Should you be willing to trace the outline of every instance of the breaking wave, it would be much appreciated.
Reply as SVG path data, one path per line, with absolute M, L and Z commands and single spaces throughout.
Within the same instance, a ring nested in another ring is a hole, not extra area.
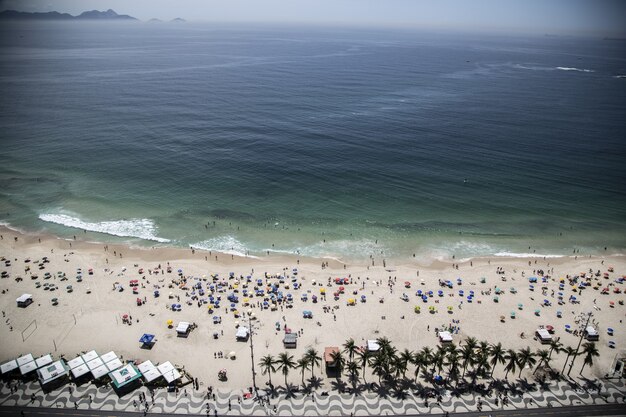
M 156 236 L 156 230 L 157 228 L 152 220 L 148 219 L 112 220 L 111 221 L 93 222 L 84 221 L 79 218 L 64 214 L 56 214 L 44 213 L 39 215 L 39 219 L 46 222 L 62 225 L 68 227 L 122 237 L 131 237 L 163 243 L 171 242 L 169 239 L 161 238 Z

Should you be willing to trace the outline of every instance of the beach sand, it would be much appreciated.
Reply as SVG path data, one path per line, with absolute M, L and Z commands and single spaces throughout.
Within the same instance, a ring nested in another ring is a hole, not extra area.
M 0 256 L 12 261 L 10 267 L 0 262 L 0 271 L 8 271 L 9 277 L 0 280 L 0 307 L 5 315 L 0 330 L 0 363 L 28 352 L 36 356 L 47 353 L 71 359 L 78 353 L 95 349 L 100 355 L 112 350 L 125 359 L 169 361 L 183 368 L 205 385 L 223 389 L 240 390 L 252 386 L 250 344 L 235 340 L 236 322 L 245 323 L 226 310 L 230 303 L 224 299 L 233 290 L 225 290 L 219 311 L 209 314 L 207 305 L 187 304 L 186 291 L 169 285 L 179 278 L 179 268 L 190 283 L 201 282 L 205 289 L 213 274 L 233 285 L 235 278 L 229 279 L 230 271 L 237 277 L 253 275 L 250 291 L 258 278 L 267 283 L 264 274 L 290 275 L 295 267 L 301 290 L 280 288 L 284 294 L 291 293 L 294 299 L 293 307 L 262 310 L 256 306 L 259 297 L 250 298 L 251 307 L 238 307 L 242 313 L 251 309 L 256 318 L 253 322 L 255 365 L 266 354 L 277 355 L 285 350 L 282 343 L 284 325 L 296 332 L 301 330 L 297 348 L 287 350 L 297 360 L 310 347 L 316 348 L 321 357 L 325 346 L 340 346 L 350 337 L 363 346 L 368 338 L 388 337 L 397 349 L 416 350 L 424 346 L 436 347 L 439 343 L 435 330 L 456 321 L 459 331 L 453 335 L 456 344 L 470 336 L 516 349 L 529 346 L 534 350 L 547 347 L 532 337 L 539 325 L 554 325 L 556 335 L 565 346 L 576 347 L 580 338 L 565 331 L 565 323 L 576 328 L 575 317 L 590 310 L 601 334 L 597 346 L 601 355 L 583 375 L 597 377 L 606 374 L 616 357 L 625 355 L 626 340 L 624 295 L 612 293 L 614 288 L 626 289 L 613 281 L 626 273 L 626 257 L 501 258 L 479 259 L 459 263 L 458 270 L 445 261 L 422 266 L 414 260 L 358 265 L 344 265 L 334 259 L 322 270 L 322 260 L 272 256 L 251 258 L 173 248 L 135 248 L 127 246 L 89 242 L 97 239 L 88 233 L 77 236 L 78 240 L 70 241 L 49 236 L 25 234 L 1 227 Z M 563 305 L 557 303 L 559 279 L 590 271 L 601 271 L 600 277 L 593 276 L 591 282 L 600 288 L 588 287 L 575 295 L 580 303 L 567 302 L 573 292 L 566 278 Z M 198 324 L 187 338 L 177 337 L 175 327 L 180 320 Z M 339 286 L 327 282 L 337 277 L 352 279 L 336 302 L 332 296 Z M 142 349 L 138 341 L 143 333 L 156 334 L 157 342 L 151 350 Z M 537 270 L 543 270 L 552 277 L 543 285 L 540 280 L 532 292 L 527 277 L 538 276 Z M 32 294 L 35 302 L 26 308 L 17 308 L 15 299 L 24 293 Z M 565 354 L 553 355 L 552 366 L 559 371 L 563 366 Z M 416 296 L 417 289 L 436 293 L 426 303 Z M 180 297 L 182 311 L 174 312 L 165 307 L 178 301 L 170 296 Z M 291 370 L 288 380 L 299 385 L 301 378 L 299 370 Z M 315 374 L 324 377 L 322 388 L 330 390 L 330 379 L 316 367 Z M 36 287 L 37 283 L 51 283 L 59 286 L 54 292 Z M 320 296 L 322 286 L 327 290 L 327 298 L 312 304 L 311 295 Z M 459 290 L 476 293 L 472 303 L 459 296 Z M 264 386 L 267 379 L 256 365 L 258 387 Z M 139 295 L 133 295 L 129 281 L 139 279 Z M 225 354 L 235 352 L 236 360 L 213 357 L 220 351 Z M 227 369 L 228 381 L 219 381 L 217 374 L 220 369 Z M 439 280 L 452 280 L 453 289 L 439 287 Z M 578 358 L 571 375 L 577 375 L 584 360 Z M 122 324 L 123 314 L 132 315 L 133 325 Z M 498 302 L 493 301 L 495 286 L 503 290 Z M 302 310 L 312 310 L 313 319 L 302 318 Z M 50 259 L 41 271 L 35 260 Z M 283 385 L 282 375 L 273 375 L 274 384 Z M 57 271 L 64 271 L 69 280 L 60 282 Z M 160 298 L 153 297 L 154 284 L 160 286 Z M 613 283 L 609 295 L 602 295 L 600 290 Z M 222 324 L 213 324 L 212 315 L 221 315 Z M 347 306 L 347 298 L 357 298 L 356 306 Z M 82 268 L 82 283 L 76 280 L 77 268 Z M 114 282 L 122 283 L 124 292 L 114 290 Z M 160 264 L 162 273 L 148 274 Z M 137 306 L 137 297 L 146 299 L 145 305 Z M 496 376 L 503 375 L 503 366 L 497 366 Z M 614 328 L 615 336 L 607 336 L 607 328 Z M 608 340 L 615 341 L 616 349 L 608 348 Z M 173 320 L 174 328 L 167 328 L 166 320 Z M 44 272 L 51 272 L 52 278 L 44 280 Z M 419 315 L 413 311 L 416 305 L 422 307 Z M 308 301 L 300 301 L 303 293 L 308 294 Z M 436 313 L 428 313 L 429 306 L 436 307 Z M 547 286 L 546 295 L 542 295 L 541 285 Z M 610 265 L 615 269 L 604 279 Z M 57 306 L 52 305 L 51 298 L 60 300 Z M 403 293 L 407 294 L 409 301 L 400 300 Z M 66 285 L 72 285 L 73 292 L 67 293 Z M 551 301 L 551 306 L 542 305 L 544 299 Z M 368 299 L 365 303 L 359 302 L 362 294 Z M 436 296 L 439 289 L 445 291 L 442 297 Z M 164 272 L 169 263 L 173 272 Z M 500 266 L 505 273 L 496 273 Z M 514 310 L 516 319 L 509 318 Z M 533 373 L 527 369 L 521 375 Z M 240 284 L 238 296 L 242 300 Z

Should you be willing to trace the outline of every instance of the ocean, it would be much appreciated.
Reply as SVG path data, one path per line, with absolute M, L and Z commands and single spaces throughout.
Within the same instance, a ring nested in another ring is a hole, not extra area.
M 626 253 L 626 78 L 626 42 L 574 37 L 514 36 L 382 29 L 193 24 L 63 22 L 13 22 L 0 25 L 0 222 L 26 231 L 51 233 L 66 238 L 89 231 L 88 239 L 148 246 L 172 245 L 254 256 L 280 253 L 358 261 L 373 257 L 408 261 L 496 256 L 599 254 Z

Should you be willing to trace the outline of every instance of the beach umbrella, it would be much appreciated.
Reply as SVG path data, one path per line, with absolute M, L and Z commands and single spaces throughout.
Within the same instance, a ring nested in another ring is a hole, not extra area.
M 561 311 L 557 311 L 556 314 L 558 318 L 561 318 L 562 317 L 562 313 Z
M 609 336 L 613 336 L 614 332 L 614 329 L 609 327 L 608 329 L 607 327 L 607 332 Z
M 236 353 L 233 351 L 232 350 L 229 354 L 229 358 L 234 360 L 235 358 L 236 360 Z
M 538 309 L 536 309 L 534 313 L 535 313 L 536 316 L 540 316 L 540 310 Z
M 516 312 L 512 311 L 511 310 L 510 317 L 513 319 L 515 319 L 516 315 Z
M 421 308 L 420 306 L 416 306 L 415 305 L 414 310 L 416 313 L 420 313 Z

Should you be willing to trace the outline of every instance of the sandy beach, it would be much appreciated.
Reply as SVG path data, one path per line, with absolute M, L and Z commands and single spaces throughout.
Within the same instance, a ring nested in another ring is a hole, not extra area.
M 492 343 L 501 342 L 505 348 L 518 349 L 528 346 L 534 351 L 547 347 L 532 337 L 539 326 L 551 325 L 564 346 L 576 347 L 580 338 L 564 329 L 567 324 L 577 329 L 576 318 L 589 311 L 601 337 L 596 344 L 601 355 L 583 373 L 590 378 L 606 375 L 616 358 L 624 356 L 626 341 L 623 322 L 625 311 L 623 286 L 615 281 L 626 273 L 626 257 L 587 257 L 582 254 L 559 258 L 505 258 L 475 259 L 457 264 L 440 262 L 422 266 L 410 258 L 402 263 L 374 260 L 374 264 L 348 265 L 329 260 L 328 267 L 321 268 L 326 260 L 289 257 L 242 258 L 229 255 L 171 248 L 149 249 L 90 242 L 97 239 L 88 233 L 77 235 L 77 240 L 64 240 L 49 236 L 30 235 L 0 227 L 0 269 L 9 276 L 0 280 L 0 307 L 4 316 L 0 332 L 0 363 L 30 352 L 36 357 L 48 353 L 70 359 L 80 352 L 94 349 L 100 354 L 113 350 L 125 360 L 163 362 L 168 360 L 186 370 L 204 385 L 224 389 L 241 390 L 253 385 L 249 343 L 235 341 L 236 326 L 248 320 L 235 317 L 226 298 L 231 292 L 239 298 L 235 308 L 241 313 L 253 312 L 255 364 L 266 354 L 277 355 L 285 350 L 282 342 L 286 327 L 299 334 L 297 348 L 287 350 L 297 360 L 311 346 L 321 355 L 326 346 L 340 346 L 351 337 L 361 346 L 368 340 L 386 336 L 399 351 L 406 348 L 415 351 L 425 346 L 435 347 L 440 343 L 434 329 L 454 326 L 453 339 L 457 345 L 469 336 Z M 259 278 L 264 288 L 283 279 L 278 290 L 292 295 L 294 302 L 278 304 L 274 310 L 261 308 L 264 296 L 250 296 L 248 305 L 243 307 L 243 289 L 253 292 Z M 224 282 L 219 308 L 213 312 L 200 299 L 209 296 L 209 284 Z M 198 324 L 187 338 L 177 337 L 175 327 L 180 320 Z M 156 335 L 157 342 L 151 350 L 142 349 L 138 340 L 144 332 Z M 591 285 L 575 290 L 567 279 L 584 273 Z M 16 298 L 25 293 L 33 294 L 34 303 L 25 308 L 17 308 Z M 564 366 L 565 354 L 553 355 L 552 367 L 558 371 Z M 336 278 L 347 278 L 343 293 L 335 299 Z M 296 386 L 301 381 L 300 370 L 292 370 L 287 380 Z M 317 367 L 314 374 L 322 376 L 322 389 L 330 389 L 330 379 Z M 201 284 L 206 295 L 192 299 L 193 285 Z M 257 364 L 257 385 L 264 386 L 267 379 Z M 434 293 L 426 302 L 416 295 L 417 290 Z M 219 369 L 227 369 L 228 380 L 218 381 Z M 584 359 L 578 358 L 571 375 L 577 375 Z M 236 359 L 217 358 L 218 353 L 236 353 Z M 138 280 L 137 295 L 129 287 L 130 280 Z M 273 375 L 273 383 L 283 385 L 282 375 Z M 313 317 L 305 320 L 302 310 L 311 310 Z M 132 318 L 132 325 L 122 323 L 124 314 Z M 182 311 L 173 312 L 169 306 L 179 303 Z M 496 367 L 496 376 L 504 376 L 503 366 Z M 221 315 L 222 322 L 214 325 L 212 316 Z M 529 277 L 539 277 L 531 291 Z M 466 299 L 470 291 L 475 292 L 471 303 Z M 55 291 L 46 290 L 44 284 L 56 286 Z M 533 369 L 525 369 L 521 374 L 530 376 Z M 67 280 L 62 282 L 58 272 L 65 273 Z M 348 306 L 348 298 L 355 298 L 355 305 Z M 172 320 L 175 328 L 168 328 L 166 321 Z M 452 288 L 439 284 L 450 280 Z M 115 282 L 123 286 L 123 292 L 115 288 Z M 562 293 L 563 303 L 559 306 L 558 293 Z M 608 327 L 614 330 L 614 336 L 607 335 Z M 76 279 L 80 268 L 83 281 Z M 53 306 L 52 298 L 58 298 L 58 305 Z M 609 288 L 608 294 L 602 294 L 602 288 Z M 319 292 L 326 289 L 326 298 Z M 137 299 L 146 300 L 138 306 Z M 558 289 L 563 278 L 564 288 Z

